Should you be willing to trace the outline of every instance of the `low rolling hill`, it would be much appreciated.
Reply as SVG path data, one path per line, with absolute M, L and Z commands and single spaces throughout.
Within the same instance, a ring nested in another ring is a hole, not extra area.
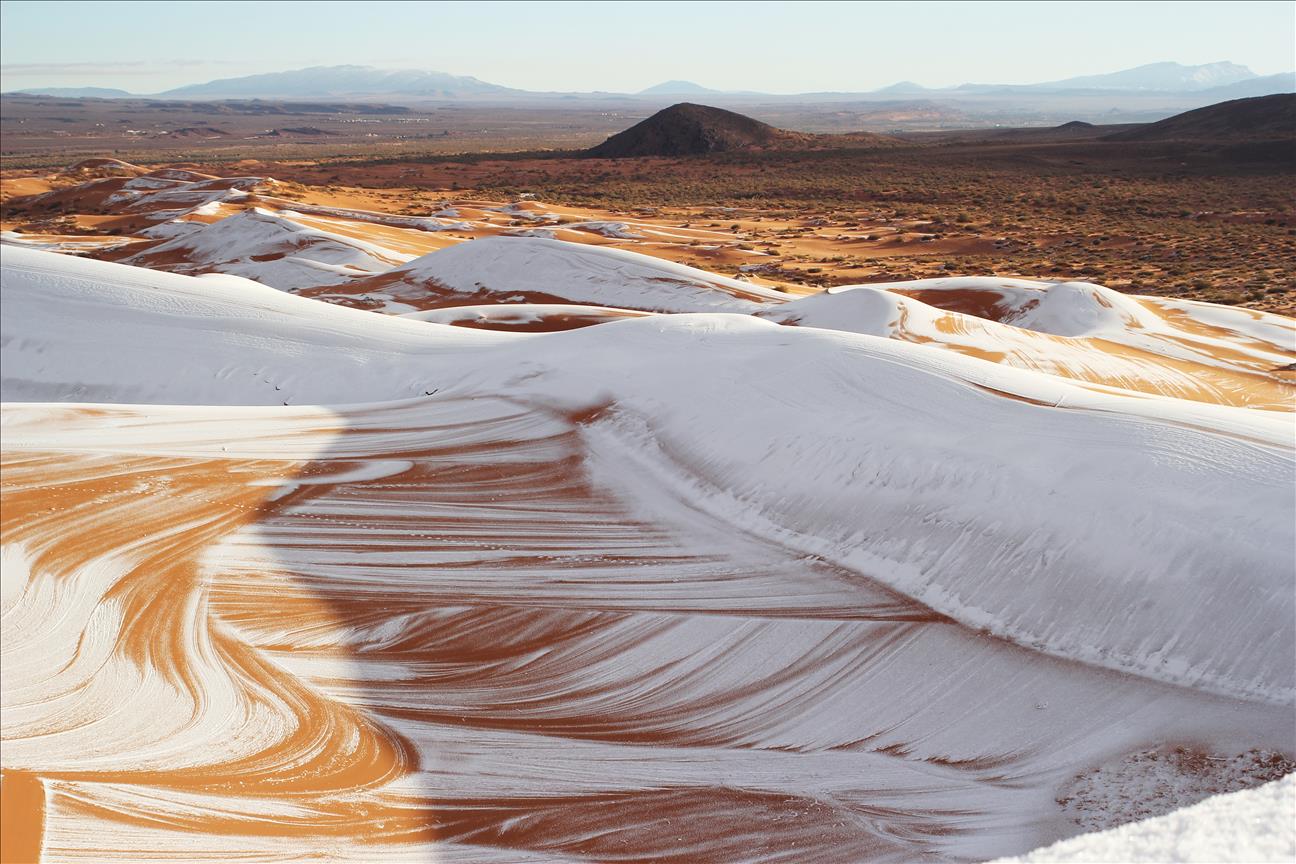
M 1296 139 L 1296 94 L 1289 93 L 1233 100 L 1212 105 L 1179 114 L 1157 122 L 1107 136 L 1104 140 L 1115 141 L 1168 141 L 1187 140 L 1254 141 L 1281 139 Z

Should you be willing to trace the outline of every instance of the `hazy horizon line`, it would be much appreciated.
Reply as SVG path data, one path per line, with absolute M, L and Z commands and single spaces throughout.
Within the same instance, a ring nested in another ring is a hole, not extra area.
M 1075 78 L 1108 75 L 1156 65 L 1172 64 L 1187 68 L 1228 64 L 1240 67 L 1257 79 L 1296 73 L 1296 68 L 1266 74 L 1256 73 L 1249 65 L 1229 60 L 1219 60 L 1198 64 L 1184 63 L 1177 60 L 1152 60 L 1138 65 L 1033 81 L 995 81 L 967 80 L 947 85 L 930 85 L 902 77 L 890 83 L 868 88 L 843 87 L 788 91 L 776 91 L 753 88 L 714 88 L 690 78 L 680 77 L 659 80 L 635 90 L 623 90 L 599 88 L 566 90 L 556 89 L 533 90 L 501 83 L 474 75 L 416 66 L 382 66 L 365 63 L 314 64 L 273 70 L 206 78 L 160 89 L 132 91 L 121 87 L 82 83 L 28 84 L 12 88 L 0 88 L 5 93 L 36 89 L 86 89 L 91 88 L 124 90 L 132 95 L 153 96 L 179 89 L 222 81 L 321 69 L 360 68 L 388 72 L 420 72 L 476 80 L 489 85 L 536 93 L 555 93 L 636 95 L 665 83 L 678 82 L 725 94 L 755 93 L 765 95 L 790 96 L 818 93 L 845 92 L 869 93 L 903 84 L 911 85 L 928 90 L 946 90 L 966 86 L 1033 86 Z M 150 75 L 159 73 L 158 66 L 170 69 L 206 65 L 236 65 L 237 61 L 221 60 L 207 61 L 178 58 L 167 60 L 110 62 L 32 63 L 0 64 L 0 77 L 24 77 L 40 73 L 70 77 L 75 74 Z

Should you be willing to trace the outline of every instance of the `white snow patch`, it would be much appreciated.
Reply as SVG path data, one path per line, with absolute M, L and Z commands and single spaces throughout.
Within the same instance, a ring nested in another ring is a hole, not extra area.
M 1130 864 L 1173 862 L 1208 864 L 1215 862 L 1291 862 L 1296 859 L 1296 774 L 1254 789 L 1215 796 L 1192 806 L 1162 816 L 1072 838 L 1016 857 L 999 859 L 991 864 L 1093 864 L 1097 862 L 1126 862 Z
M 533 237 L 486 237 L 433 252 L 390 272 L 413 284 L 428 282 L 468 295 L 481 291 L 542 293 L 574 302 L 658 312 L 699 312 L 704 311 L 755 312 L 771 301 L 783 301 L 784 295 L 737 280 L 626 250 Z

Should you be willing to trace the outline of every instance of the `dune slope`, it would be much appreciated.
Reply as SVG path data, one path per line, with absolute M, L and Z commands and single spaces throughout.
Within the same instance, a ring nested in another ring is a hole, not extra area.
M 1037 312 L 1027 328 L 931 306 L 933 285 L 850 291 L 784 306 L 678 270 L 664 283 L 625 254 L 565 257 L 580 245 L 501 239 L 501 275 L 515 279 L 511 250 L 525 250 L 536 285 L 574 284 L 553 274 L 581 273 L 580 300 L 718 305 L 712 313 L 630 316 L 567 332 L 498 333 L 332 306 L 231 276 L 186 276 L 30 250 L 5 249 L 3 285 L 4 512 L 2 781 L 16 796 L 21 836 L 50 861 L 189 857 L 352 860 L 955 861 L 1018 854 L 1080 830 L 1058 803 L 1081 775 L 1101 768 L 1132 795 L 1155 775 L 1177 802 L 1281 766 L 1294 749 L 1292 414 L 1095 383 L 1043 363 L 1063 339 L 1078 356 L 1127 325 L 1150 357 L 1205 352 L 1232 327 L 1239 357 L 1263 362 L 1272 321 L 1185 310 L 1220 330 L 1188 342 L 1165 335 L 1151 306 L 1059 337 L 1059 316 Z M 892 332 L 862 332 L 925 309 L 982 322 L 943 346 Z M 1199 753 L 1192 776 L 1151 768 L 1141 753 L 1174 744 Z M 991 362 L 957 346 L 1004 339 L 1018 332 L 1020 363 Z M 727 311 L 732 302 L 804 315 L 797 327 Z M 438 276 L 448 288 L 491 267 L 486 255 Z M 1087 825 L 1128 822 L 1118 789 Z M 859 298 L 854 327 L 810 325 Z

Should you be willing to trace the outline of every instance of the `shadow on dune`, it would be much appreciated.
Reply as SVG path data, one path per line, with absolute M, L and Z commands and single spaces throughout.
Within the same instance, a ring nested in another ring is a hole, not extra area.
M 212 613 L 268 658 L 266 689 L 294 693 L 302 729 L 278 754 L 284 782 L 314 798 L 305 818 L 279 828 L 308 844 L 329 833 L 380 855 L 467 853 L 503 861 L 531 853 L 598 860 L 902 860 L 937 851 L 925 841 L 948 831 L 936 810 L 857 807 L 823 795 L 792 765 L 799 753 L 811 754 L 811 774 L 822 774 L 833 760 L 820 750 L 866 751 L 838 733 L 804 742 L 795 729 L 810 726 L 827 687 L 918 625 L 940 619 L 928 610 L 825 566 L 743 541 L 725 543 L 721 526 L 707 528 L 710 544 L 630 515 L 625 503 L 590 483 L 580 425 L 598 418 L 569 418 L 492 399 L 435 399 L 350 416 L 335 452 L 322 454 L 297 474 L 295 491 L 269 503 L 210 559 Z
M 5 462 L 5 542 L 22 543 L 50 583 L 80 572 L 110 576 L 99 606 L 123 611 L 109 671 L 148 670 L 130 690 L 103 690 L 120 742 L 99 753 L 99 735 L 70 723 L 55 754 L 33 742 L 6 742 L 60 764 L 26 766 L 45 782 L 53 815 L 45 849 L 53 858 L 206 855 L 292 861 L 305 854 L 354 860 L 889 861 L 978 859 L 1020 851 L 1078 830 L 1054 800 L 1077 772 L 1166 741 L 1235 742 L 1287 721 L 1281 710 L 1226 700 L 1047 657 L 971 631 L 863 578 L 743 532 L 687 506 L 600 444 L 617 405 L 574 417 L 498 398 L 432 398 L 299 416 L 328 430 L 322 452 L 275 408 L 187 418 L 182 409 L 79 409 L 92 449 L 17 453 Z M 216 434 L 237 457 L 121 454 L 100 433 L 143 414 L 143 434 L 175 435 L 210 454 Z M 99 650 L 98 628 L 69 633 L 66 671 Z M 132 564 L 118 573 L 103 563 L 124 550 Z M 72 758 L 75 745 L 116 767 Z
M 211 610 L 264 656 L 271 692 L 292 693 L 302 725 L 265 782 L 311 803 L 289 831 L 308 846 L 333 836 L 356 856 L 507 860 L 528 856 L 634 861 L 889 861 L 967 859 L 1021 851 L 1079 830 L 1053 801 L 1072 775 L 1132 751 L 1177 740 L 1208 748 L 1238 737 L 1238 716 L 1273 716 L 1273 711 L 1049 658 L 969 630 L 868 580 L 743 533 L 698 512 L 630 501 L 607 486 L 608 459 L 584 432 L 617 407 L 575 418 L 495 398 L 433 398 L 348 413 L 334 447 L 300 471 L 293 492 L 263 508 L 253 528 L 224 543 L 212 558 Z M 229 782 L 246 783 L 248 766 L 239 766 Z

